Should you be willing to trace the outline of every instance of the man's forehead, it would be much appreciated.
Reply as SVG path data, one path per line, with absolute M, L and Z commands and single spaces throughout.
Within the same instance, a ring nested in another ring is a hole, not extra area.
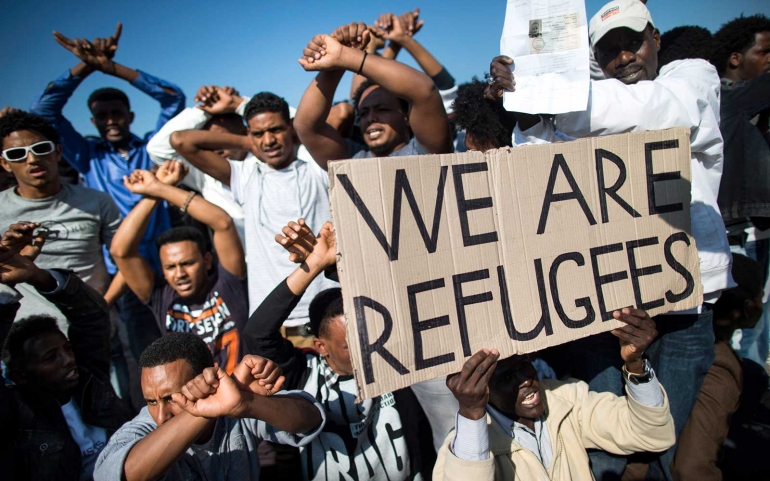
M 37 356 L 41 356 L 50 351 L 55 350 L 68 343 L 68 340 L 61 331 L 46 331 L 26 340 L 24 344 L 25 353 L 30 357 Z
M 393 105 L 398 103 L 398 99 L 391 92 L 384 88 L 377 85 L 372 85 L 363 92 L 359 100 L 358 105 L 359 110 L 365 107 L 370 107 L 373 105 Z
M 277 127 L 288 127 L 289 125 L 285 120 L 280 112 L 274 112 L 264 111 L 266 112 L 261 112 L 250 118 L 248 122 L 249 130 L 256 131 L 266 130 Z
M 182 240 L 182 241 L 167 243 L 162 245 L 159 250 L 159 253 L 162 263 L 173 262 L 180 262 L 186 260 L 194 261 L 200 259 L 203 253 L 200 252 L 197 243 L 191 240 Z
M 179 392 L 184 385 L 195 377 L 193 374 L 190 364 L 184 359 L 179 359 L 172 362 L 152 367 L 146 367 L 142 368 L 141 379 L 141 384 L 142 390 L 146 397 L 158 394 L 162 396 L 170 394 L 174 392 Z
M 32 143 L 48 140 L 50 140 L 35 130 L 29 130 L 25 129 L 23 130 L 17 130 L 10 133 L 3 138 L 3 144 L 5 149 L 8 145 L 18 146 L 22 145 L 26 146 Z
M 122 101 L 118 100 L 98 100 L 92 102 L 90 108 L 93 113 L 100 112 L 112 111 L 117 110 L 128 110 L 128 106 Z

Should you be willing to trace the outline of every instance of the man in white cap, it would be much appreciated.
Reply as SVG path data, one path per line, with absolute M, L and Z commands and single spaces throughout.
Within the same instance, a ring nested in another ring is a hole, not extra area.
M 712 316 L 710 307 L 724 289 L 734 286 L 730 273 L 731 257 L 724 227 L 716 201 L 721 177 L 723 160 L 723 143 L 718 124 L 720 80 L 714 67 L 704 60 L 685 60 L 669 63 L 658 72 L 657 52 L 660 47 L 660 35 L 645 4 L 637 0 L 615 0 L 602 7 L 589 23 L 589 35 L 595 57 L 608 80 L 591 81 L 587 110 L 554 116 L 553 122 L 538 116 L 517 115 L 519 122 L 514 132 L 513 145 L 561 140 L 685 126 L 691 128 L 692 176 L 691 225 L 699 253 L 701 281 L 704 289 L 704 304 L 698 309 L 655 317 L 660 335 L 647 351 L 649 362 L 668 391 L 672 413 L 678 434 L 688 418 L 706 373 L 714 359 Z M 592 391 L 622 393 L 621 359 L 616 354 L 617 341 L 607 333 L 568 344 L 570 367 L 574 376 L 587 381 Z M 510 67 L 512 59 L 498 56 L 491 64 L 491 95 L 501 98 L 503 90 L 514 90 Z M 627 460 L 599 453 L 592 453 L 592 468 L 596 479 L 620 477 Z M 660 457 L 660 462 L 650 464 L 648 479 L 671 479 L 669 466 L 675 450 L 674 446 Z

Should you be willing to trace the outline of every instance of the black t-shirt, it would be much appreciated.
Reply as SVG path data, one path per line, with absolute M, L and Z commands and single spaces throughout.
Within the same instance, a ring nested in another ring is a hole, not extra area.
M 214 362 L 231 374 L 243 354 L 240 345 L 241 334 L 248 319 L 247 286 L 246 281 L 238 278 L 219 265 L 215 274 L 209 277 L 210 288 L 200 302 L 193 303 L 180 297 L 162 277 L 156 276 L 155 285 L 148 304 L 153 311 L 162 333 L 175 332 L 191 332 L 197 335 L 207 343 L 214 357 Z

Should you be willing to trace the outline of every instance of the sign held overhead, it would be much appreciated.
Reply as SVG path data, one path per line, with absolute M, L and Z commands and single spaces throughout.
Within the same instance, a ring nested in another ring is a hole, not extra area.
M 539 350 L 621 326 L 611 317 L 614 310 L 629 306 L 645 309 L 652 315 L 697 307 L 702 301 L 698 254 L 690 230 L 690 130 L 679 128 L 578 140 L 571 142 L 455 154 L 346 160 L 329 163 L 330 197 L 337 239 L 338 267 L 347 321 L 347 336 L 361 398 L 368 398 L 460 370 L 465 359 L 483 347 L 499 349 L 502 357 Z

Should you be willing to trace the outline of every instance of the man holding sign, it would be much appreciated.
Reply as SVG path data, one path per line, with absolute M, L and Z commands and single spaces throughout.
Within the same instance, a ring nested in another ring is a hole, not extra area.
M 465 363 L 461 372 L 449 377 L 447 383 L 460 403 L 455 432 L 447 438 L 434 470 L 434 480 L 494 479 L 498 480 L 557 479 L 591 479 L 587 449 L 596 448 L 620 454 L 628 454 L 638 451 L 664 451 L 674 443 L 674 425 L 664 391 L 642 355 L 657 334 L 655 323 L 644 310 L 624 309 L 613 313 L 615 318 L 628 325 L 610 332 L 620 339 L 628 395 L 619 397 L 612 394 L 591 392 L 586 383 L 574 380 L 565 382 L 539 379 L 527 356 L 514 356 L 498 362 L 499 351 L 484 349 L 479 351 Z
M 588 110 L 557 115 L 552 122 L 536 116 L 521 115 L 514 133 L 514 144 L 539 144 L 561 140 L 686 126 L 690 131 L 692 194 L 690 209 L 692 234 L 697 244 L 704 301 L 700 308 L 656 318 L 662 336 L 650 347 L 650 357 L 664 383 L 670 386 L 671 410 L 678 432 L 686 422 L 706 373 L 714 359 L 712 318 L 710 307 L 723 290 L 734 285 L 729 271 L 731 259 L 724 227 L 716 202 L 723 164 L 723 143 L 719 129 L 719 98 L 720 80 L 714 67 L 701 59 L 677 61 L 664 66 L 658 75 L 657 51 L 660 47 L 660 36 L 645 5 L 637 0 L 617 0 L 604 5 L 589 23 L 589 35 L 595 56 L 608 80 L 591 82 Z M 580 357 L 578 363 L 572 356 L 573 374 L 588 381 L 593 390 L 621 395 L 620 359 L 615 355 L 612 338 L 602 335 L 573 344 L 572 351 Z M 500 97 L 504 90 L 514 90 L 513 76 L 508 73 L 513 61 L 507 57 L 499 57 L 492 61 L 493 95 Z M 599 478 L 608 473 L 621 474 L 625 465 L 625 459 L 610 460 L 599 454 L 591 459 L 595 476 Z M 670 478 L 669 465 L 674 453 L 673 448 L 661 457 L 661 466 L 651 466 L 652 471 L 662 467 L 663 473 L 650 473 Z

